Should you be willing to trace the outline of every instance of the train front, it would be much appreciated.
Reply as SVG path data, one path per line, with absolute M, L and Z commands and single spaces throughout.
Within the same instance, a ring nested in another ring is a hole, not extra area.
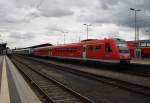
M 127 43 L 125 40 L 120 39 L 116 39 L 116 41 L 119 53 L 120 59 L 120 63 L 130 63 L 131 58 L 130 55 L 130 54 Z

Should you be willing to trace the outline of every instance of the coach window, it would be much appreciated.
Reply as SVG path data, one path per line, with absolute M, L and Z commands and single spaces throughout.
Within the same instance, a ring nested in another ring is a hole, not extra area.
M 64 52 L 66 52 L 66 48 L 64 48 Z
M 72 52 L 76 51 L 75 50 L 75 48 L 72 48 Z
M 69 52 L 72 52 L 72 48 L 69 48 Z
M 77 48 L 74 48 L 74 52 L 78 51 L 77 50 Z
M 100 46 L 96 46 L 96 52 L 99 52 L 100 50 Z
M 67 48 L 67 52 L 71 51 L 70 50 L 70 48 Z
M 72 52 L 74 52 L 74 48 L 72 48 Z
M 112 50 L 110 44 L 107 43 L 105 46 L 106 53 L 107 52 L 112 52 Z
M 86 50 L 85 46 L 84 48 L 83 46 L 83 52 L 87 51 Z
M 68 52 L 68 48 L 64 49 L 67 51 L 65 52 Z
M 95 51 L 94 50 L 94 49 L 91 45 L 89 48 L 90 53 L 91 52 Z
M 79 51 L 78 50 L 77 46 L 75 49 L 75 52 Z
M 147 42 L 147 46 L 150 46 L 150 42 Z
M 141 46 L 146 46 L 146 42 L 141 42 L 141 44 L 140 42 Z
M 69 52 L 72 52 L 72 48 L 71 49 L 70 47 Z

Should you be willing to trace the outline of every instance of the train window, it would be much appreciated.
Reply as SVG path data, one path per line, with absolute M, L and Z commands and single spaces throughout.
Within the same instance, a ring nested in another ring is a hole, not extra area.
M 72 52 L 75 52 L 75 48 L 72 48 Z
M 67 50 L 69 53 L 71 49 L 69 48 L 67 48 Z
M 142 46 L 146 46 L 146 42 L 141 42 L 140 45 Z
M 69 48 L 66 48 L 66 51 L 69 52 Z
M 85 46 L 84 48 L 83 46 L 83 52 L 87 51 L 86 50 Z
M 91 52 L 95 51 L 94 50 L 94 49 L 91 45 L 89 48 L 90 53 Z
M 66 48 L 63 48 L 63 52 L 66 52 L 65 49 Z
M 72 50 L 72 48 L 69 48 L 69 52 L 73 51 Z
M 110 44 L 107 43 L 105 46 L 105 51 L 108 52 L 112 52 L 112 50 Z
M 74 50 L 74 52 L 77 52 L 77 47 L 75 47 Z
M 66 48 L 65 51 L 68 52 L 68 48 Z
M 99 52 L 100 50 L 100 46 L 96 46 L 96 52 Z
M 77 52 L 77 48 L 75 48 L 74 51 Z
M 150 42 L 147 42 L 147 46 L 150 46 Z
M 67 53 L 69 51 L 67 47 L 66 50 Z
M 75 52 L 76 50 L 76 48 L 72 48 L 72 51 Z

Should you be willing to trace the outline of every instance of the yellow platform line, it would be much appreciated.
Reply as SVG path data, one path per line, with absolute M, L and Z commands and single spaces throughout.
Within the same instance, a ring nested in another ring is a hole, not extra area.
M 8 81 L 6 67 L 6 59 L 4 56 L 3 63 L 2 73 L 2 77 L 1 81 L 2 79 L 1 84 L 1 88 L 0 99 L 0 103 L 10 103 L 10 99 L 9 90 Z

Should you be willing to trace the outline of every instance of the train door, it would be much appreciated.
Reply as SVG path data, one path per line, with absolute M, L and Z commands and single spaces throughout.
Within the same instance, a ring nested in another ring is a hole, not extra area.
M 135 57 L 137 58 L 141 58 L 141 49 L 137 48 L 135 51 Z
M 51 56 L 51 50 L 52 49 L 48 48 L 48 56 Z
M 83 59 L 86 59 L 86 45 L 83 45 L 83 49 L 82 47 L 83 51 L 82 49 L 82 55 Z
M 134 58 L 135 57 L 135 53 L 134 49 L 130 49 L 130 54 L 131 58 Z
M 105 57 L 103 58 L 108 59 L 113 59 L 111 57 L 112 53 L 112 49 L 110 44 L 108 43 L 106 43 L 105 46 Z
M 100 59 L 104 58 L 105 54 L 105 51 L 104 44 L 97 44 L 95 50 L 96 48 L 96 54 L 95 52 L 96 56 L 96 59 Z

